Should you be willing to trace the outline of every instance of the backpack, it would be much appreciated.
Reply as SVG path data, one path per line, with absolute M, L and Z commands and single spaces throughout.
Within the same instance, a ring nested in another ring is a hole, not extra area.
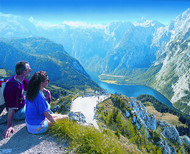
M 7 80 L 5 79 L 0 79 L 0 106 L 5 104 L 4 96 L 3 92 L 4 94 L 4 89 L 7 82 Z
M 4 89 L 7 82 L 7 80 L 5 79 L 0 79 L 0 115 L 6 106 L 6 104 L 4 98 Z

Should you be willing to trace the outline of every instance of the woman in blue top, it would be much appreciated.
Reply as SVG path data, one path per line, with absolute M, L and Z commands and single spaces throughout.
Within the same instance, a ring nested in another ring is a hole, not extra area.
M 26 124 L 28 132 L 33 134 L 37 134 L 46 132 L 48 128 L 51 124 L 55 122 L 59 119 L 63 119 L 64 118 L 68 119 L 68 116 L 64 115 L 56 114 L 52 114 L 49 111 L 48 103 L 46 102 L 46 98 L 44 97 L 43 92 L 44 88 L 48 86 L 49 81 L 47 73 L 45 71 L 42 71 L 34 73 L 29 82 L 28 89 L 26 95 Z

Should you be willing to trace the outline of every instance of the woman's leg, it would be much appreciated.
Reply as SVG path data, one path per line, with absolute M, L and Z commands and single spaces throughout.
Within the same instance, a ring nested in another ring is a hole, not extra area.
M 58 120 L 65 119 L 69 120 L 69 117 L 66 115 L 56 114 L 52 114 L 52 115 L 56 122 Z

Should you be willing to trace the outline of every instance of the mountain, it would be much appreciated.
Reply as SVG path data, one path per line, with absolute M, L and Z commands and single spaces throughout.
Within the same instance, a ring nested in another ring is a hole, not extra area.
M 0 19 L 1 17 L 0 24 L 3 26 L 0 26 L 0 36 L 4 38 L 42 37 L 48 38 L 58 43 L 63 45 L 65 49 L 69 54 L 75 58 L 77 58 L 84 68 L 89 70 L 95 72 L 101 73 L 105 71 L 105 68 L 109 67 L 107 63 L 109 56 L 113 53 L 113 49 L 117 48 L 121 42 L 122 45 L 126 37 L 125 33 L 133 29 L 134 25 L 129 22 L 119 21 L 113 22 L 109 24 L 98 26 L 91 26 L 87 25 L 81 26 L 75 26 L 64 24 L 48 26 L 48 24 L 43 24 L 37 23 L 32 19 L 27 19 L 11 15 L 0 14 Z M 146 20 L 144 26 L 142 23 L 137 26 L 139 27 L 146 27 L 152 25 Z
M 157 47 L 158 49 L 156 55 L 156 60 L 153 66 L 161 65 L 160 70 L 155 74 L 154 78 L 149 85 L 162 93 L 172 102 L 175 107 L 179 109 L 185 113 L 190 114 L 190 94 L 189 96 L 190 88 L 190 62 L 189 64 L 190 50 L 190 9 L 189 9 L 180 15 L 167 26 L 164 28 L 158 29 L 155 35 L 152 47 Z
M 176 40 L 179 36 L 180 35 L 184 35 L 188 30 L 190 26 L 189 24 L 190 22 L 190 9 L 187 9 L 186 11 L 177 17 L 172 22 L 171 20 L 170 24 L 164 27 L 161 27 L 155 32 L 151 47 L 152 46 L 156 51 L 157 57 L 157 63 L 161 62 L 162 63 L 165 56 L 164 56 L 166 52 L 165 49 L 170 41 Z
M 59 83 L 60 84 L 67 88 L 78 87 L 78 88 L 88 86 L 92 88 L 99 88 L 99 86 L 93 81 L 89 78 L 89 76 L 84 69 L 77 60 L 73 58 L 69 55 L 67 53 L 64 49 L 62 45 L 57 44 L 47 39 L 36 37 L 38 38 L 34 38 L 7 40 L 1 41 L 4 39 L 1 39 L 0 44 L 0 53 L 1 59 L 0 68 L 1 68 L 14 71 L 15 65 L 17 61 L 24 60 L 29 62 L 33 71 L 32 70 L 33 73 L 37 71 L 42 70 L 47 71 L 48 74 L 51 82 Z
M 0 37 L 7 38 L 13 38 L 11 37 L 19 38 L 32 36 L 38 33 L 36 32 L 38 31 L 35 25 L 29 21 L 29 20 L 22 17 L 17 16 L 9 14 L 6 14 L 0 13 Z
M 119 42 L 115 48 L 114 48 L 112 53 L 108 56 L 108 59 L 106 64 L 106 68 L 105 72 L 108 73 L 124 75 L 128 75 L 130 70 L 141 68 L 145 69 L 150 67 L 155 59 L 155 53 L 151 50 L 150 46 L 152 42 L 154 32 L 156 31 L 158 27 L 162 26 L 161 24 L 154 21 L 150 21 L 143 19 L 137 23 L 133 26 L 132 26 L 124 33 L 123 37 Z
M 109 73 L 122 75 L 126 76 L 127 81 L 119 81 L 116 83 L 125 84 L 139 84 L 149 86 L 155 89 L 164 95 L 172 102 L 175 107 L 185 113 L 190 114 L 190 98 L 189 94 L 190 90 L 190 66 L 189 59 L 190 51 L 189 47 L 190 31 L 190 9 L 188 9 L 181 15 L 180 15 L 168 25 L 153 29 L 152 34 L 150 29 L 146 33 L 145 29 L 140 30 L 135 34 L 135 29 L 131 33 L 135 35 L 127 35 L 122 46 L 115 49 L 108 62 L 107 71 Z M 140 25 L 147 25 L 140 22 Z M 152 38 L 147 42 L 147 38 Z M 129 40 L 133 38 L 134 42 Z
M 152 81 L 151 86 L 155 88 L 156 90 L 160 91 L 166 95 L 171 101 L 174 105 L 176 107 L 184 112 L 188 114 L 190 114 L 190 106 L 187 104 L 190 104 L 190 94 L 189 96 L 190 88 L 190 65 L 189 61 L 190 57 L 190 28 L 186 33 L 179 35 L 177 39 L 168 43 L 165 50 L 165 58 L 163 58 L 162 66 L 160 70 L 155 76 L 154 80 Z

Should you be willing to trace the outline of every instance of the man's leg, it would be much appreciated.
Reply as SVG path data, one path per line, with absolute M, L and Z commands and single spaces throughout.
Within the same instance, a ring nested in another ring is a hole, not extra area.
M 1 114 L 4 109 L 6 105 L 4 104 L 2 105 L 0 105 L 0 116 Z
M 1 124 L 3 124 L 7 122 L 8 121 L 4 118 L 6 117 L 0 116 L 0 125 Z M 0 114 L 1 116 L 2 111 L 5 109 L 6 105 L 4 104 L 0 106 Z
M 24 107 L 19 110 L 20 111 L 15 112 L 14 117 L 14 119 L 19 120 L 25 119 L 25 115 L 26 105 Z

